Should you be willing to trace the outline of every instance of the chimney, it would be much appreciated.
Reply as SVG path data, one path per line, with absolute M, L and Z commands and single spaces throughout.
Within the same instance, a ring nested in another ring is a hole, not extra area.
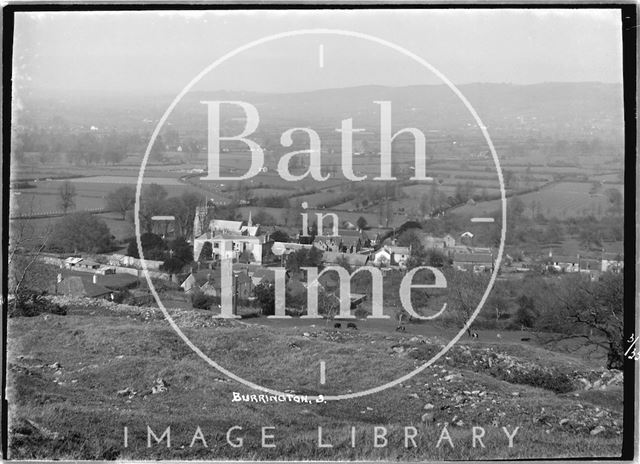
M 97 284 L 97 276 L 95 273 L 93 276 L 93 284 Z

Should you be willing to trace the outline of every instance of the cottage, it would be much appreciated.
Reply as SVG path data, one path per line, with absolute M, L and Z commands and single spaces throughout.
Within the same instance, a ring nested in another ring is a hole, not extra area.
M 369 255 L 365 254 L 355 253 L 346 253 L 331 251 L 324 251 L 323 254 L 322 260 L 325 265 L 335 265 L 339 263 L 343 260 L 347 262 L 350 266 L 354 267 L 358 267 L 365 266 L 369 259 Z
M 390 266 L 405 267 L 410 256 L 410 251 L 409 247 L 404 247 L 392 245 L 386 245 L 373 253 L 371 261 L 373 264 L 379 267 L 386 267 Z
M 624 255 L 617 253 L 602 253 L 601 260 L 601 264 L 600 268 L 601 272 L 613 272 L 618 273 L 622 271 L 624 267 Z
M 556 271 L 557 272 L 579 272 L 580 268 L 580 260 L 579 255 L 573 256 L 566 256 L 560 255 L 554 256 L 551 252 L 547 261 L 547 269 Z
M 184 280 L 180 286 L 187 293 L 200 291 L 210 296 L 220 297 L 223 290 L 221 287 L 222 279 L 220 269 L 204 269 L 191 274 Z M 239 270 L 233 269 L 233 275 L 235 280 L 234 285 L 234 289 L 227 289 L 230 291 L 236 290 L 240 299 L 247 299 L 251 297 L 254 286 L 252 280 L 245 269 Z
M 494 262 L 492 253 L 470 253 L 462 252 L 460 253 L 454 253 L 453 258 L 453 267 L 458 270 L 466 271 L 470 270 L 477 273 L 489 271 L 493 271 Z

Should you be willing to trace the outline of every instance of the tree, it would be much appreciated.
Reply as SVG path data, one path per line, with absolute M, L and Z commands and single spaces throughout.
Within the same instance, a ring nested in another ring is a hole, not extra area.
M 107 209 L 117 212 L 122 215 L 123 221 L 126 217 L 126 213 L 133 208 L 135 201 L 135 190 L 129 186 L 123 186 L 114 191 L 110 192 L 106 197 L 105 202 Z
M 238 259 L 239 262 L 247 264 L 252 262 L 253 260 L 253 254 L 248 250 L 244 250 L 240 255 Z
M 322 263 L 322 252 L 314 246 L 309 249 L 301 249 L 291 253 L 288 257 L 286 266 L 289 271 L 293 273 L 299 272 L 301 267 L 315 267 L 320 268 Z
M 545 318 L 546 323 L 542 330 L 555 330 L 557 334 L 545 336 L 547 343 L 556 343 L 571 339 L 582 341 L 575 348 L 587 345 L 598 347 L 607 350 L 607 369 L 622 369 L 624 365 L 625 342 L 623 331 L 624 293 L 624 279 L 622 274 L 612 273 L 602 273 L 600 281 L 592 282 L 589 278 L 582 275 L 569 275 L 561 278 L 553 290 L 559 304 L 554 309 L 548 308 Z
M 205 242 L 201 250 L 199 258 L 200 261 L 207 261 L 212 259 L 213 257 L 213 250 L 211 242 Z
M 279 242 L 289 242 L 290 238 L 287 233 L 279 229 L 276 229 L 271 235 L 270 237 L 272 241 Z
M 75 186 L 69 181 L 63 182 L 58 191 L 60 198 L 60 206 L 63 210 L 64 214 L 66 214 L 68 210 L 75 207 L 75 198 L 77 194 Z
M 189 263 L 193 261 L 193 253 L 192 246 L 186 240 L 184 237 L 178 237 L 169 244 L 170 253 L 172 257 L 181 260 L 185 264 Z
M 165 188 L 157 184 L 153 183 L 144 188 L 140 200 L 140 218 L 141 226 L 145 231 L 149 233 L 153 232 L 154 221 L 152 219 L 153 216 L 161 214 L 166 207 L 164 203 L 168 194 Z
M 88 252 L 97 253 L 109 251 L 113 248 L 113 241 L 111 233 L 105 222 L 90 214 L 85 212 L 71 214 L 64 217 L 54 226 L 53 233 L 50 242 L 51 248 L 66 252 Z
M 475 310 L 487 286 L 488 278 L 482 275 L 471 272 L 461 272 L 452 270 L 445 273 L 449 290 L 449 305 L 447 311 L 451 313 L 455 322 L 459 326 L 463 326 L 468 321 Z M 467 330 L 468 335 L 472 335 L 470 327 Z
M 365 230 L 368 226 L 367 220 L 364 217 L 360 216 L 357 220 L 357 222 L 356 223 L 359 230 Z
M 517 298 L 516 302 L 518 305 L 518 309 L 516 315 L 517 320 L 521 325 L 522 327 L 533 328 L 538 315 L 535 306 L 534 298 L 528 295 L 522 294 Z
M 275 315 L 275 288 L 273 284 L 268 282 L 262 282 L 254 288 L 254 294 L 258 303 L 262 310 L 263 315 Z
M 143 254 L 145 259 L 154 260 L 163 260 L 165 255 L 166 245 L 163 239 L 158 235 L 151 233 L 144 233 L 140 235 L 140 240 L 142 247 Z M 138 251 L 137 239 L 133 238 L 129 242 L 126 254 L 129 256 L 136 258 L 140 258 Z

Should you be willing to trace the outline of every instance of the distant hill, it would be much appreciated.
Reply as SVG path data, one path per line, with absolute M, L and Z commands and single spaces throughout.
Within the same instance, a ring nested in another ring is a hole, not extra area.
M 206 92 L 190 92 L 175 109 L 172 120 L 177 127 L 188 127 L 192 130 L 206 120 L 206 109 L 200 102 L 206 100 L 242 100 L 257 105 L 263 124 L 288 125 L 317 124 L 337 127 L 341 119 L 350 117 L 354 119 L 354 127 L 375 127 L 379 122 L 379 108 L 373 101 L 383 100 L 392 101 L 394 125 L 412 125 L 428 130 L 456 131 L 474 125 L 470 114 L 449 88 L 444 85 L 425 85 L 401 87 L 367 86 L 281 94 L 224 91 Z M 461 85 L 459 89 L 474 107 L 484 122 L 492 131 L 531 132 L 546 135 L 608 137 L 620 135 L 623 124 L 622 85 L 601 83 L 545 83 L 530 85 L 477 83 Z M 30 118 L 44 122 L 49 118 L 60 116 L 71 123 L 107 127 L 135 124 L 143 128 L 160 118 L 174 96 L 166 95 L 157 97 L 84 98 L 46 99 L 33 97 L 24 99 L 25 111 Z

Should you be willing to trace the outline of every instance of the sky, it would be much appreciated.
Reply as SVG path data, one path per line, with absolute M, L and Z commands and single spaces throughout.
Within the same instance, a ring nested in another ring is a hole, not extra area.
M 232 50 L 263 37 L 288 31 L 322 28 L 364 33 L 393 43 L 424 59 L 455 84 L 482 82 L 525 84 L 548 82 L 622 82 L 622 62 L 620 14 L 618 10 L 377 10 L 165 12 L 76 12 L 16 13 L 14 43 L 14 84 L 17 90 L 38 93 L 121 95 L 176 94 L 209 65 Z M 442 83 L 439 78 L 417 62 L 397 51 L 364 39 L 330 34 L 311 34 L 270 41 L 235 55 L 203 77 L 193 89 L 271 92 L 291 92 L 375 84 L 398 86 Z

